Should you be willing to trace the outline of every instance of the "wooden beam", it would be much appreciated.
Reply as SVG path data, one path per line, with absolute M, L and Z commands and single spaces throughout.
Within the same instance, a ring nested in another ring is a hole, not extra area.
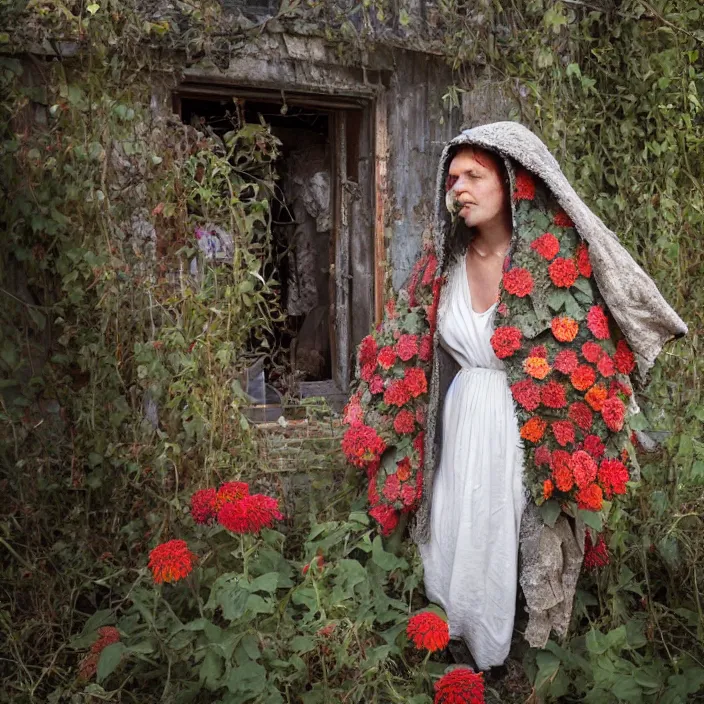
M 387 107 L 385 95 L 381 94 L 375 103 L 374 157 L 375 169 L 375 180 L 374 261 L 374 303 L 376 324 L 380 323 L 383 317 L 384 295 L 384 284 L 386 263 L 385 238 L 385 229 L 387 190 L 388 128 Z
M 338 111 L 335 116 L 334 124 L 335 166 L 333 177 L 337 194 L 334 215 L 334 238 L 335 260 L 334 272 L 335 286 L 335 330 L 337 383 L 343 392 L 348 392 L 350 377 L 350 340 L 351 330 L 350 269 L 349 192 L 347 188 L 347 116 L 345 111 Z

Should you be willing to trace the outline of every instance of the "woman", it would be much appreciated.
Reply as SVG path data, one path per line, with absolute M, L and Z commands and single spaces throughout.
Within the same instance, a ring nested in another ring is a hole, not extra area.
M 582 511 L 600 511 L 604 498 L 613 499 L 627 490 L 628 412 L 636 412 L 629 378 L 637 365 L 643 379 L 666 340 L 685 334 L 687 328 L 615 237 L 576 195 L 545 146 L 527 128 L 506 121 L 467 130 L 445 146 L 439 165 L 434 251 L 425 253 L 376 332 L 361 343 L 358 358 L 359 383 L 345 414 L 350 426 L 342 446 L 351 460 L 368 471 L 371 513 L 386 535 L 395 529 L 399 515 L 416 512 L 412 533 L 423 558 L 427 596 L 447 610 L 451 636 L 464 639 L 480 670 L 502 664 L 508 654 L 513 628 L 520 542 L 522 555 L 520 580 L 530 617 L 525 636 L 532 646 L 543 647 L 552 629 L 563 635 L 568 625 L 585 543 Z

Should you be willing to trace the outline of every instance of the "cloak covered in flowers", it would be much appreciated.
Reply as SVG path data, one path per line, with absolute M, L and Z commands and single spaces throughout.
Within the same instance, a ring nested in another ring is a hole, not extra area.
M 543 646 L 552 628 L 563 634 L 568 624 L 585 541 L 583 519 L 624 493 L 631 477 L 628 414 L 636 411 L 630 377 L 638 366 L 644 375 L 665 341 L 687 330 L 648 278 L 608 230 L 578 198 L 541 141 L 517 123 L 496 123 L 464 132 L 444 149 L 438 174 L 438 204 L 434 248 L 426 248 L 406 284 L 386 305 L 386 315 L 376 331 L 362 341 L 358 353 L 358 383 L 345 413 L 346 432 L 342 448 L 353 463 L 368 472 L 370 512 L 384 535 L 393 530 L 401 513 L 415 511 L 414 540 L 424 544 L 429 538 L 432 479 L 439 457 L 435 431 L 445 389 L 458 368 L 437 343 L 436 320 L 442 305 L 443 270 L 449 254 L 472 237 L 457 214 L 447 170 L 455 148 L 470 143 L 501 154 L 512 185 L 513 237 L 505 262 L 492 348 L 505 365 L 524 446 L 524 484 L 532 499 L 524 513 L 521 535 L 522 564 L 521 581 L 531 619 L 526 636 L 532 646 Z M 555 584 L 562 586 L 562 599 L 555 597 Z M 636 310 L 632 301 L 643 302 Z

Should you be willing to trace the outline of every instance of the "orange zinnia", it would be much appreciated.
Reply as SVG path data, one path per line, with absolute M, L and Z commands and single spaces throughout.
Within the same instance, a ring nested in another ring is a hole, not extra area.
M 521 427 L 520 434 L 522 438 L 534 443 L 538 443 L 543 436 L 547 427 L 547 422 L 544 420 L 537 416 L 533 416 Z
M 579 328 L 578 323 L 572 318 L 564 316 L 553 318 L 551 323 L 551 327 L 554 337 L 560 342 L 570 342 L 574 340 L 578 332 Z
M 553 483 L 550 479 L 546 479 L 543 483 L 543 497 L 546 501 L 551 497 L 554 489 Z
M 181 580 L 190 574 L 197 559 L 196 555 L 189 550 L 185 540 L 171 540 L 154 548 L 150 553 L 148 566 L 152 572 L 155 583 L 174 582 Z
M 528 357 L 523 364 L 523 368 L 526 373 L 535 378 L 541 380 L 545 378 L 550 373 L 551 368 L 546 359 L 539 357 Z
M 585 400 L 593 410 L 598 412 L 602 409 L 604 402 L 608 396 L 608 392 L 606 388 L 603 384 L 598 383 L 590 388 L 585 395 Z

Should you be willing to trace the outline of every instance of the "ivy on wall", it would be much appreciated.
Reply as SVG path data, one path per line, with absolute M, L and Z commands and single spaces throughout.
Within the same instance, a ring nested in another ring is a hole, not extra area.
M 640 403 L 659 448 L 640 457 L 644 480 L 631 506 L 607 516 L 612 563 L 580 590 L 572 636 L 524 659 L 538 697 L 563 701 L 685 702 L 704 685 L 702 585 L 704 449 L 701 434 L 702 247 L 698 244 L 703 223 L 702 9 L 696 0 L 474 3 L 445 0 L 425 7 L 425 19 L 392 3 L 283 2 L 277 17 L 258 20 L 224 15 L 218 2 L 0 2 L 0 149 L 2 305 L 2 481 L 10 500 L 9 519 L 3 523 L 4 589 L 13 596 L 3 626 L 19 676 L 5 677 L 18 697 L 42 697 L 70 683 L 75 661 L 66 645 L 92 612 L 118 600 L 120 573 L 143 565 L 146 546 L 168 534 L 182 512 L 184 487 L 257 471 L 261 458 L 241 407 L 241 388 L 233 380 L 251 350 L 266 344 L 266 331 L 277 320 L 276 282 L 270 278 L 270 202 L 275 192 L 277 143 L 265 128 L 237 126 L 223 143 L 154 115 L 150 107 L 153 85 L 195 63 L 223 66 L 257 32 L 287 27 L 324 36 L 352 62 L 369 40 L 443 52 L 457 73 L 447 97 L 457 99 L 480 83 L 510 93 L 520 106 L 521 119 L 544 138 L 578 192 L 618 235 L 690 326 L 690 335 L 667 348 Z M 215 221 L 237 234 L 232 265 L 197 266 L 196 228 Z M 364 529 L 333 514 L 320 535 Z M 405 566 L 405 588 L 409 609 L 419 574 Z M 380 673 L 396 667 L 386 651 Z

